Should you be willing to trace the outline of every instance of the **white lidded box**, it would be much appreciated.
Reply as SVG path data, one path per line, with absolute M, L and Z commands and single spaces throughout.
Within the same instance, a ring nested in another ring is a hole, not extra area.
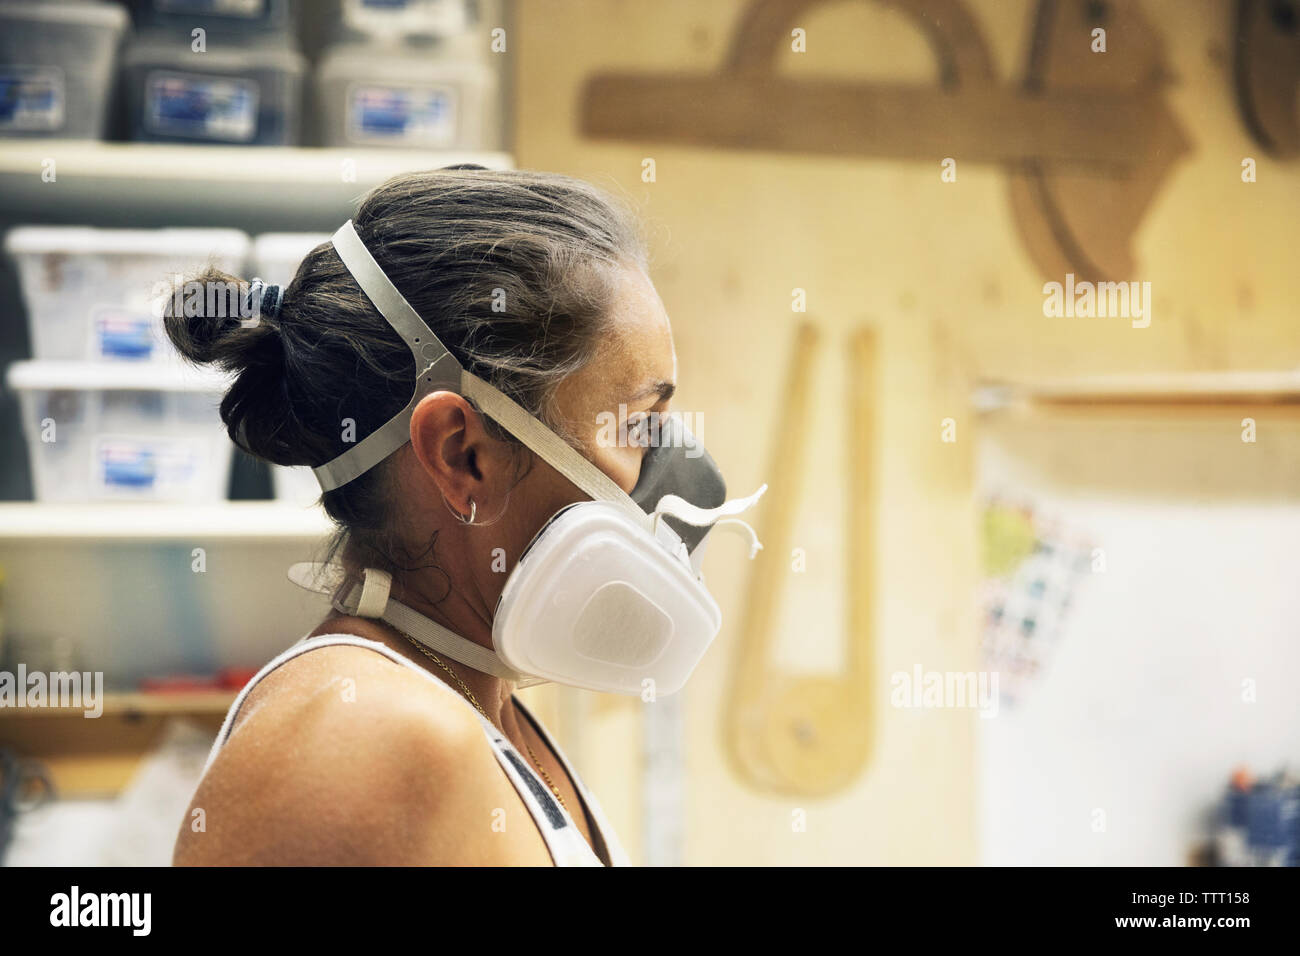
M 195 55 L 188 42 L 176 42 L 175 38 L 143 35 L 127 46 L 122 57 L 122 77 L 130 138 L 135 141 L 279 146 L 296 145 L 300 139 L 303 81 L 307 61 L 294 49 L 272 43 L 227 42 Z
M 414 36 L 444 37 L 464 33 L 470 22 L 467 0 L 342 0 L 342 22 L 345 27 L 357 33 L 386 38 Z
M 255 237 L 252 243 L 251 272 L 269 283 L 287 287 L 293 279 L 302 260 L 318 246 L 331 240 L 328 233 L 265 233 Z M 314 504 L 322 493 L 311 467 L 271 466 L 271 476 L 276 499 L 306 506 Z
M 313 232 L 291 233 L 260 233 L 251 242 L 251 273 L 262 278 L 268 283 L 287 287 L 294 277 L 301 262 L 313 249 L 331 240 L 330 234 Z
M 36 500 L 46 502 L 80 502 L 118 500 L 212 503 L 226 498 L 233 446 L 219 417 L 218 406 L 229 381 L 220 374 L 183 365 L 34 361 L 13 362 L 7 373 L 7 386 L 19 395 Z
M 49 137 L 96 140 L 103 137 L 107 121 L 118 46 L 129 24 L 126 10 L 114 4 L 83 2 L 16 2 L 0 1 L 0 137 Z
M 184 47 L 192 44 L 194 29 L 202 29 L 209 38 L 215 37 L 221 43 L 246 43 L 252 41 L 290 43 L 297 27 L 297 4 L 288 0 L 134 0 L 137 23 L 141 28 L 155 35 L 169 35 Z
M 427 149 L 494 150 L 501 141 L 501 117 L 496 70 L 486 60 L 484 38 L 468 35 L 421 46 L 405 44 L 340 44 L 326 52 L 314 77 L 324 145 L 339 147 L 385 146 Z
M 27 310 L 32 351 L 36 359 L 67 360 L 169 360 L 176 354 L 162 332 L 160 296 L 178 275 L 189 277 L 208 265 L 239 276 L 248 253 L 249 239 L 245 232 L 227 229 L 190 229 L 124 230 L 71 226 L 18 226 L 7 232 L 5 250 L 15 261 Z

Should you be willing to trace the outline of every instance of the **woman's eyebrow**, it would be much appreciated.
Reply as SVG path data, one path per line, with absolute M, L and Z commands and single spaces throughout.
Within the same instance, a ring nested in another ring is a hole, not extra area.
M 652 395 L 658 394 L 659 401 L 666 401 L 672 397 L 676 389 L 675 384 L 664 380 L 657 380 L 644 385 L 631 397 L 631 401 L 638 402 Z

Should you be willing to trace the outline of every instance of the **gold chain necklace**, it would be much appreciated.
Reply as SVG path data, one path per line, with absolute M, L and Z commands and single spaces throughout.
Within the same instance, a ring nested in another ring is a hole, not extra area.
M 491 720 L 470 689 L 458 675 L 443 661 L 410 635 L 398 629 L 399 633 L 419 651 L 436 664 L 449 675 L 480 714 L 491 724 Z M 563 808 L 567 811 L 567 806 L 559 790 L 544 767 L 538 759 L 530 744 L 525 739 L 524 743 L 530 757 L 543 779 Z

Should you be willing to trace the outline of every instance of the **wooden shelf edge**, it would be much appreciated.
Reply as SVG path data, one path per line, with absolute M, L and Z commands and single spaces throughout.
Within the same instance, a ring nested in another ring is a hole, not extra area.
M 1239 371 L 1137 374 L 1067 378 L 1022 382 L 983 382 L 974 389 L 971 400 L 980 413 L 998 412 L 1019 407 L 1085 408 L 1102 407 L 1207 409 L 1237 405 L 1300 406 L 1300 370 L 1282 371 Z
M 104 694 L 102 717 L 142 715 L 201 715 L 224 714 L 233 702 L 238 692 L 234 690 L 206 690 L 170 693 L 117 692 Z M 24 707 L 0 706 L 0 720 L 56 718 L 98 719 L 85 717 L 85 707 Z

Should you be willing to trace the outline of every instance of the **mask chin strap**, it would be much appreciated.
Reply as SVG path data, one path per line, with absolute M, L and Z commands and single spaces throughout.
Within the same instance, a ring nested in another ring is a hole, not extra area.
M 368 568 L 363 571 L 362 578 L 344 593 L 345 573 L 341 565 L 305 562 L 290 566 L 288 577 L 295 584 L 307 590 L 331 596 L 333 607 L 341 613 L 384 621 L 436 653 L 457 661 L 473 669 L 516 684 L 520 688 L 545 683 L 543 679 L 521 674 L 506 666 L 493 651 L 458 635 L 422 614 L 390 597 L 391 575 L 378 569 Z
M 332 236 L 332 244 L 344 264 L 370 301 L 411 350 L 418 373 L 411 400 L 403 410 L 352 448 L 313 470 L 323 491 L 328 492 L 342 486 L 382 462 L 410 440 L 410 422 L 415 409 L 425 396 L 439 390 L 452 391 L 465 397 L 594 500 L 608 501 L 623 508 L 629 516 L 646 527 L 650 517 L 611 479 L 528 412 L 495 387 L 466 371 L 394 286 L 355 231 L 351 219 Z

